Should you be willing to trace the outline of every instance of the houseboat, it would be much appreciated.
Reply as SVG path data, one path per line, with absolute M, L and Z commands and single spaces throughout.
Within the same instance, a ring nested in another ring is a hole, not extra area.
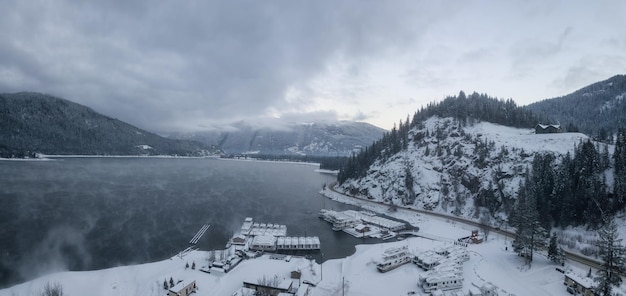
M 386 272 L 393 269 L 406 263 L 411 262 L 412 256 L 408 250 L 408 246 L 402 246 L 404 247 L 392 248 L 385 250 L 382 256 L 382 260 L 376 265 L 377 269 L 381 272 Z
M 463 287 L 463 277 L 454 272 L 437 272 L 431 274 L 420 282 L 423 289 L 425 293 L 430 293 L 436 290 L 442 290 L 440 291 L 460 289 Z

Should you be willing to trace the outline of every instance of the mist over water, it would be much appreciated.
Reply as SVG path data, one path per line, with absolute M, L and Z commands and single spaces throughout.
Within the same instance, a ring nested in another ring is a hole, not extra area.
M 0 287 L 5 287 L 55 271 L 97 269 L 160 260 L 171 257 L 188 246 L 188 242 L 204 223 L 212 225 L 197 245 L 202 249 L 221 249 L 247 216 L 260 222 L 286 224 L 290 236 L 320 235 L 325 259 L 344 257 L 352 253 L 356 244 L 365 242 L 343 233 L 333 232 L 328 224 L 316 217 L 320 208 L 348 209 L 317 194 L 323 184 L 332 182 L 332 177 L 314 172 L 314 166 L 298 164 L 227 161 L 215 159 L 165 158 L 66 158 L 53 161 L 0 161 Z

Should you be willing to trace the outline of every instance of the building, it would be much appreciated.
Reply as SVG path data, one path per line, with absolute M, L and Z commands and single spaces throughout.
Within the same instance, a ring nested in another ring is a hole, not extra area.
M 282 251 L 311 251 L 320 250 L 321 246 L 320 242 L 319 237 L 315 236 L 316 237 L 278 237 L 276 242 L 276 246 L 277 250 Z
M 287 293 L 291 294 L 295 293 L 295 289 L 293 285 L 293 280 L 289 279 L 284 279 L 276 285 L 271 284 L 261 284 L 245 281 L 243 283 L 243 287 L 248 289 L 253 290 L 264 295 L 278 295 L 281 293 Z
M 578 295 L 589 296 L 596 295 L 593 290 L 593 286 L 594 282 L 592 278 L 587 277 L 583 277 L 573 273 L 569 272 L 565 273 L 564 284 L 566 288 L 569 293 Z
M 193 281 L 188 282 L 186 281 L 182 281 L 177 284 L 173 287 L 168 290 L 167 296 L 187 296 L 195 292 L 197 288 L 195 280 Z
M 562 129 L 560 125 L 556 124 L 551 124 L 547 125 L 543 124 L 537 124 L 535 127 L 535 133 L 538 134 L 554 133 L 558 133 L 562 132 Z
M 265 235 L 267 236 L 255 236 L 251 243 L 249 247 L 250 250 L 265 251 L 276 251 L 276 243 L 277 239 L 275 236 L 269 235 Z

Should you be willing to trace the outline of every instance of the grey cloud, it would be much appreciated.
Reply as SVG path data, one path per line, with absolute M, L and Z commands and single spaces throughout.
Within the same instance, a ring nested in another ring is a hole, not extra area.
M 90 106 L 98 111 L 146 128 L 164 131 L 185 125 L 193 125 L 192 121 L 241 119 L 262 114 L 271 108 L 286 106 L 285 93 L 290 86 L 305 82 L 323 71 L 329 62 L 338 57 L 348 57 L 354 61 L 365 60 L 398 51 L 419 40 L 420 33 L 445 10 L 436 3 L 407 1 L 390 4 L 376 1 L 292 1 L 276 3 L 256 1 L 168 2 L 141 1 L 43 2 L 21 1 L 0 13 L 3 31 L 0 46 L 0 73 L 20 73 L 31 82 L 0 82 L 0 91 L 32 90 L 55 94 Z

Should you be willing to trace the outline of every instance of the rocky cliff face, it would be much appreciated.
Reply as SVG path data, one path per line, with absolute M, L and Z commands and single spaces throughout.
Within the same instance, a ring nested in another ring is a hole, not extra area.
M 409 131 L 409 142 L 406 149 L 385 159 L 379 159 L 369 168 L 365 177 L 358 179 L 349 179 L 337 189 L 369 199 L 383 201 L 392 205 L 413 207 L 450 213 L 463 216 L 478 218 L 482 211 L 489 210 L 494 216 L 502 213 L 504 209 L 512 206 L 517 191 L 536 152 L 551 152 L 559 157 L 574 150 L 575 145 L 589 137 L 580 133 L 534 134 L 534 130 L 514 128 L 483 122 L 464 125 L 452 118 L 431 117 Z

